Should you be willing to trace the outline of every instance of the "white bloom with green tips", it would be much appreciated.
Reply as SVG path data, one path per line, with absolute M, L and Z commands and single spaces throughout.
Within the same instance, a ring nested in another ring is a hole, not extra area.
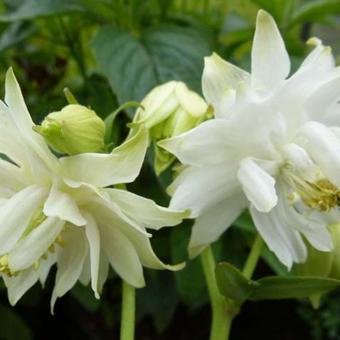
M 157 205 L 152 201 L 129 192 L 112 188 L 113 185 L 132 182 L 137 176 L 141 168 L 148 142 L 147 130 L 141 128 L 132 136 L 109 154 L 99 153 L 83 153 L 58 159 L 52 153 L 41 135 L 33 131 L 34 126 L 13 73 L 10 69 L 6 77 L 6 91 L 5 102 L 0 102 L 0 152 L 6 155 L 7 160 L 0 160 L 0 271 L 7 287 L 10 302 L 14 305 L 32 285 L 39 280 L 44 283 L 51 266 L 57 264 L 57 272 L 51 304 L 52 309 L 56 299 L 66 293 L 79 280 L 86 285 L 90 282 L 95 295 L 99 297 L 110 266 L 127 282 L 136 287 L 144 286 L 143 266 L 156 269 L 179 269 L 183 265 L 169 266 L 161 262 L 154 253 L 149 240 L 150 236 L 146 228 L 157 230 L 164 226 L 172 226 L 178 224 L 187 215 L 181 211 L 167 209 Z
M 251 74 L 225 61 L 216 54 L 206 58 L 202 81 L 203 93 L 207 102 L 213 106 L 215 117 L 194 129 L 179 136 L 158 143 L 185 164 L 168 191 L 173 195 L 170 207 L 174 209 L 190 208 L 195 219 L 189 247 L 191 256 L 197 255 L 208 245 L 216 240 L 233 222 L 245 208 L 249 207 L 257 229 L 269 247 L 289 269 L 294 262 L 305 262 L 307 254 L 305 239 L 316 249 L 327 251 L 332 250 L 332 240 L 326 226 L 330 215 L 337 215 L 340 183 L 340 153 L 339 128 L 330 128 L 326 126 L 338 125 L 340 121 L 338 101 L 340 97 L 340 69 L 336 67 L 329 47 L 324 47 L 319 40 L 314 38 L 308 42 L 315 47 L 294 74 L 290 75 L 290 60 L 280 33 L 272 17 L 262 9 L 258 14 L 251 56 Z
M 153 88 L 148 95 L 141 101 L 141 107 L 137 109 L 132 126 L 133 128 L 142 124 L 149 130 L 151 140 L 156 142 L 163 139 L 176 136 L 193 128 L 203 121 L 209 113 L 207 104 L 199 95 L 189 89 L 183 82 L 175 81 L 171 81 Z M 157 175 L 165 170 L 174 160 L 174 156 L 169 153 L 155 144 L 155 168 Z

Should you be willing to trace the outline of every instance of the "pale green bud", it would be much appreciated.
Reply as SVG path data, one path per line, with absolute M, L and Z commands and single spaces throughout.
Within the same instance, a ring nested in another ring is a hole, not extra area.
M 34 130 L 43 136 L 52 149 L 58 152 L 70 155 L 89 152 L 99 152 L 104 150 L 104 145 L 105 125 L 102 119 L 96 115 L 96 113 L 84 106 L 77 104 L 72 104 L 66 106 L 60 111 L 50 113 L 44 120 L 41 125 L 34 127 Z
M 306 261 L 307 262 L 295 265 L 294 270 L 296 274 L 304 276 L 313 276 L 329 278 L 340 279 L 340 224 L 335 224 L 328 227 L 331 234 L 333 242 L 334 247 L 332 251 L 328 252 L 322 252 L 307 244 L 308 256 Z M 318 307 L 319 305 L 321 295 L 315 295 L 310 297 L 313 306 Z
M 208 106 L 202 97 L 192 91 L 182 82 L 175 81 L 171 81 L 156 87 L 142 100 L 140 108 L 136 112 L 132 127 L 143 124 L 149 129 L 150 137 L 155 143 L 156 148 L 155 153 L 155 167 L 157 174 L 166 169 L 173 161 L 174 157 L 167 152 L 156 145 L 156 142 L 163 139 L 173 137 L 185 132 L 195 127 L 208 117 L 209 113 Z

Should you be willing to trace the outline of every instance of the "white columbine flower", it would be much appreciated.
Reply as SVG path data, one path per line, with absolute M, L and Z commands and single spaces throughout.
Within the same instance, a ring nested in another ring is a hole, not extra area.
M 153 252 L 149 239 L 151 235 L 145 230 L 148 228 L 156 230 L 166 225 L 171 226 L 178 224 L 184 217 L 185 213 L 160 207 L 150 200 L 128 192 L 108 187 L 116 184 L 132 182 L 138 175 L 143 161 L 148 141 L 147 132 L 142 128 L 109 154 L 87 153 L 64 157 L 59 159 L 52 154 L 43 138 L 32 129 L 34 125 L 28 111 L 13 72 L 9 70 L 6 77 L 6 88 L 5 103 L 0 102 L 0 152 L 7 157 L 0 161 L 0 271 L 7 287 L 10 302 L 14 305 L 32 285 L 39 280 L 43 283 L 52 265 L 57 263 L 57 272 L 51 304 L 52 310 L 56 299 L 71 289 L 78 279 L 86 285 L 91 281 L 91 286 L 97 298 L 107 277 L 109 265 L 127 282 L 136 287 L 144 286 L 143 266 L 156 269 L 178 269 L 183 266 L 168 266 L 161 262 Z
M 326 227 L 327 221 L 338 209 L 340 180 L 340 143 L 336 136 L 337 130 L 325 126 L 338 123 L 340 116 L 337 103 L 340 97 L 340 69 L 334 67 L 334 61 L 329 47 L 325 47 L 315 38 L 310 41 L 315 47 L 295 73 L 289 77 L 290 69 L 290 60 L 277 26 L 269 14 L 261 10 L 258 14 L 252 50 L 251 74 L 223 60 L 215 54 L 205 59 L 202 86 L 206 101 L 214 106 L 215 118 L 180 136 L 160 142 L 161 146 L 176 156 L 185 165 L 169 189 L 173 196 L 170 206 L 175 209 L 189 208 L 196 219 L 193 229 L 189 246 L 191 257 L 196 255 L 205 247 L 217 239 L 250 203 L 250 211 L 257 229 L 269 247 L 289 269 L 294 262 L 304 262 L 307 254 L 304 239 L 321 251 L 329 251 L 332 247 L 332 241 Z

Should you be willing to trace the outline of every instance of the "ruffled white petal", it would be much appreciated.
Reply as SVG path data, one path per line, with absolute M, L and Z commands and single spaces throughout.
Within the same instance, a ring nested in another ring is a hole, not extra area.
M 198 166 L 222 163 L 228 158 L 232 159 L 237 157 L 238 151 L 238 147 L 242 140 L 240 135 L 240 140 L 232 131 L 230 123 L 228 121 L 220 119 L 214 119 L 202 123 L 197 127 L 181 135 L 158 142 L 158 145 L 176 156 L 183 164 L 198 165 Z
M 242 185 L 245 194 L 250 202 L 254 205 L 256 209 L 262 212 L 269 212 L 277 203 L 277 196 L 275 188 L 275 179 L 265 171 L 252 160 L 248 158 L 241 161 L 239 169 L 237 175 L 238 179 Z
M 53 315 L 54 306 L 57 298 L 62 296 L 72 288 L 79 278 L 81 274 L 84 262 L 87 256 L 88 250 L 87 242 L 84 230 L 81 228 L 69 227 L 64 232 L 62 237 L 65 244 L 65 246 L 58 249 L 58 260 L 57 262 L 58 268 L 56 276 L 54 289 L 52 294 L 51 303 L 51 312 Z
M 111 265 L 120 277 L 134 287 L 143 287 L 145 284 L 143 274 L 143 268 L 135 248 L 129 239 L 113 223 L 110 225 L 101 225 L 100 229 L 103 248 Z
M 4 280 L 5 284 L 7 288 L 8 298 L 11 305 L 14 306 L 27 291 L 38 281 L 39 277 L 39 272 L 37 271 L 28 270 L 20 273 L 16 276 L 8 277 L 10 276 L 4 275 L 2 276 Z
M 42 256 L 49 251 L 49 247 L 52 245 L 64 226 L 64 221 L 58 219 L 53 217 L 48 218 L 33 230 L 29 234 L 18 241 L 14 247 L 10 252 L 8 256 L 8 261 L 10 269 L 15 272 L 21 270 L 28 268 L 33 265 L 37 261 L 39 261 Z
M 317 122 L 308 122 L 300 129 L 298 141 L 306 150 L 323 171 L 328 179 L 338 187 L 340 186 L 340 141 L 331 129 Z
M 215 52 L 209 57 L 205 57 L 204 62 L 204 68 L 202 78 L 202 88 L 203 94 L 208 103 L 212 104 L 214 107 L 219 104 L 221 100 L 225 97 L 227 93 L 230 89 L 234 89 L 238 86 L 239 82 L 248 80 L 250 76 L 248 73 L 224 60 L 219 56 Z
M 11 197 L 5 204 L 0 207 L 0 254 L 4 254 L 11 250 L 16 243 L 20 238 L 29 224 L 32 217 L 45 195 L 46 194 L 45 190 L 36 186 L 29 186 Z
M 82 215 L 79 209 L 75 200 L 70 195 L 65 192 L 60 191 L 57 185 L 53 184 L 48 197 L 44 205 L 43 211 L 46 216 L 57 217 L 63 220 L 71 223 L 78 226 L 82 226 L 86 224 L 86 220 Z
M 281 214 L 278 206 L 273 209 L 268 213 L 264 213 L 251 206 L 250 211 L 256 227 L 261 236 L 264 240 L 269 248 L 273 251 L 278 258 L 289 270 L 294 262 L 304 262 L 307 255 L 306 247 L 299 232 L 290 226 L 286 224 L 285 220 Z
M 132 182 L 138 175 L 140 171 L 148 144 L 148 133 L 144 128 L 140 128 L 138 132 L 127 140 L 121 145 L 115 149 L 109 154 L 87 153 L 64 157 L 60 159 L 63 173 L 65 177 L 72 179 L 78 182 L 85 182 L 99 187 L 103 187 L 115 184 Z
M 86 220 L 86 224 L 85 229 L 87 240 L 89 245 L 90 259 L 91 283 L 92 290 L 93 290 L 97 299 L 99 299 L 98 284 L 99 271 L 100 261 L 100 253 L 101 245 L 100 234 L 98 226 L 96 222 L 93 217 L 89 214 L 85 213 Z
M 235 165 L 221 164 L 217 165 L 198 167 L 189 167 L 184 169 L 176 178 L 167 191 L 172 195 L 172 198 L 170 204 L 171 209 L 179 210 L 190 209 L 192 218 L 196 217 L 200 215 L 211 207 L 236 193 L 242 191 L 237 180 L 236 173 L 237 169 Z
M 138 223 L 143 225 L 145 227 L 157 230 L 165 226 L 173 226 L 182 222 L 183 218 L 188 217 L 188 212 L 171 209 L 159 206 L 152 200 L 140 196 L 129 192 L 125 190 L 111 189 L 107 189 L 106 191 L 114 202 L 121 208 L 123 212 Z
M 290 71 L 290 60 L 283 40 L 275 22 L 271 15 L 261 9 L 257 16 L 256 27 L 251 55 L 252 59 L 251 71 L 252 81 L 254 81 L 255 86 L 263 86 L 268 89 L 276 86 L 287 77 Z
M 203 214 L 197 218 L 193 226 L 188 250 L 190 259 L 197 256 L 205 247 L 214 242 L 220 237 L 222 233 L 228 229 L 228 228 L 236 219 L 247 206 L 247 201 L 244 195 L 242 194 L 233 196 L 220 202 Z

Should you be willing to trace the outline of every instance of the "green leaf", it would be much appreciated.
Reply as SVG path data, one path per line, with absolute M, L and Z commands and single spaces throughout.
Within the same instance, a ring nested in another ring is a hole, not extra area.
M 326 293 L 340 286 L 340 280 L 338 280 L 327 278 L 312 277 L 298 276 L 291 276 L 289 277 L 267 277 L 256 281 L 259 285 L 250 293 L 249 299 L 255 301 L 259 300 L 278 299 L 294 299 L 306 298 L 315 295 Z
M 72 296 L 89 312 L 93 312 L 97 311 L 100 306 L 101 301 L 95 298 L 92 290 L 88 287 L 86 287 L 79 283 L 77 283 L 73 288 L 71 291 Z
M 112 88 L 117 97 L 120 104 L 130 101 L 141 101 L 146 94 L 155 86 L 170 80 L 181 80 L 187 83 L 189 87 L 200 93 L 200 84 L 203 67 L 203 57 L 209 55 L 211 51 L 205 35 L 191 28 L 168 25 L 161 25 L 145 31 L 138 37 L 134 36 L 129 32 L 114 26 L 105 27 L 99 30 L 92 43 L 92 48 L 103 75 L 107 77 Z
M 297 24 L 302 23 L 308 21 L 319 21 L 323 16 L 328 15 L 334 15 L 340 13 L 340 2 L 337 0 L 318 0 L 316 1 L 311 1 L 307 2 L 301 6 L 294 12 L 289 26 L 291 27 Z
M 26 39 L 34 33 L 35 33 L 36 29 L 36 28 L 29 24 L 20 22 L 16 22 L 9 25 L 8 26 L 1 34 L 0 39 L 0 51 L 2 51 L 15 45 L 21 42 Z
M 37 17 L 48 16 L 57 14 L 61 14 L 69 12 L 83 12 L 85 9 L 80 0 L 25 0 L 15 11 L 7 13 L 0 15 L 0 22 L 10 22 L 14 21 L 21 20 L 33 19 Z
M 32 339 L 32 335 L 31 331 L 29 327 L 17 314 L 13 308 L 8 308 L 0 304 L 0 324 L 1 334 L 0 338 L 8 340 L 18 340 L 16 339 L 24 340 L 28 340 Z
M 249 280 L 235 267 L 228 263 L 219 263 L 216 267 L 216 278 L 218 287 L 222 295 L 235 301 L 241 304 L 242 303 L 247 300 L 257 286 L 257 282 Z

